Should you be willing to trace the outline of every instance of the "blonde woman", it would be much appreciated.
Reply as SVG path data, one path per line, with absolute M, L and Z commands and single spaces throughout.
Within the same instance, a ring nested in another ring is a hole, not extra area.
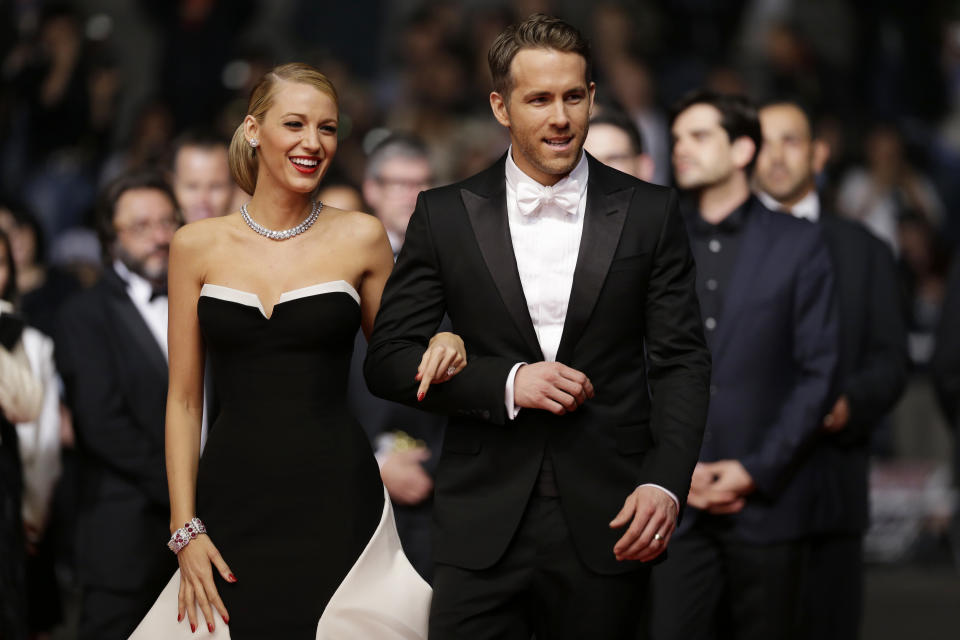
M 273 68 L 253 90 L 246 116 L 231 144 L 230 159 L 235 180 L 251 197 L 240 212 L 187 225 L 177 233 L 171 247 L 169 279 L 170 378 L 166 422 L 167 468 L 171 500 L 171 545 L 181 569 L 132 638 L 190 637 L 199 627 L 204 637 L 261 638 L 425 638 L 430 591 L 402 555 L 376 463 L 365 435 L 345 407 L 347 375 L 357 325 L 369 335 L 394 260 L 384 229 L 373 216 L 326 207 L 313 196 L 336 151 L 338 115 L 336 90 L 318 70 L 300 63 Z M 442 383 L 466 364 L 462 340 L 451 334 L 437 334 L 426 349 L 420 373 Z M 205 351 L 208 355 L 221 407 L 200 459 L 200 429 Z

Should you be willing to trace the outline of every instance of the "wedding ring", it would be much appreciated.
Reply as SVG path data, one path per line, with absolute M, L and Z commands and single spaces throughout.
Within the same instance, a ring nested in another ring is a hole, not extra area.
M 449 376 L 453 376 L 456 372 L 456 367 L 451 366 L 446 370 L 446 374 L 449 378 Z
M 658 542 L 663 539 L 663 537 L 660 533 L 656 533 L 654 536 L 653 540 Z

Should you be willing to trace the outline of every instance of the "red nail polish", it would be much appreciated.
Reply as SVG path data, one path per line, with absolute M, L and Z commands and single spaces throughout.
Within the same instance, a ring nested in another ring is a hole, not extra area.
M 230 582 L 237 582 L 237 579 L 234 574 L 230 573 L 228 576 Z
M 208 623 L 208 631 L 211 633 L 215 632 L 214 631 L 214 627 L 213 623 Z
M 420 402 L 421 402 L 425 396 L 425 392 L 418 392 L 417 398 L 419 403 Z
M 225 624 L 229 625 L 229 616 L 225 616 L 224 618 L 223 616 L 223 620 Z
M 178 614 L 177 621 L 179 624 L 182 620 L 183 618 L 183 615 L 179 613 Z
M 194 633 L 195 633 L 196 629 L 196 625 L 193 623 L 191 623 L 191 632 Z

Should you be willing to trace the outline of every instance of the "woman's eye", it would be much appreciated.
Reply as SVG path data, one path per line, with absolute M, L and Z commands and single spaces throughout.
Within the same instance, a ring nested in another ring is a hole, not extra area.
M 302 125 L 302 123 L 298 121 L 289 121 L 285 123 L 285 127 L 286 126 L 290 128 L 300 128 Z
M 337 127 L 332 125 L 328 125 L 321 127 L 321 130 L 327 133 L 336 134 L 337 132 Z

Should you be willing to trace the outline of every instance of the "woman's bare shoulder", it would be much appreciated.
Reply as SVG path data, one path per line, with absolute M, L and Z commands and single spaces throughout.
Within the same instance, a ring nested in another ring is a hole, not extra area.
M 236 228 L 239 214 L 231 214 L 224 216 L 196 221 L 180 227 L 174 235 L 171 245 L 171 257 L 175 255 L 180 259 L 195 259 L 205 255 L 209 255 L 224 243 Z
M 331 227 L 338 236 L 356 243 L 357 245 L 366 246 L 375 245 L 385 240 L 386 232 L 380 220 L 373 215 L 357 211 L 348 211 L 325 206 L 324 211 L 325 215 L 329 216 Z

